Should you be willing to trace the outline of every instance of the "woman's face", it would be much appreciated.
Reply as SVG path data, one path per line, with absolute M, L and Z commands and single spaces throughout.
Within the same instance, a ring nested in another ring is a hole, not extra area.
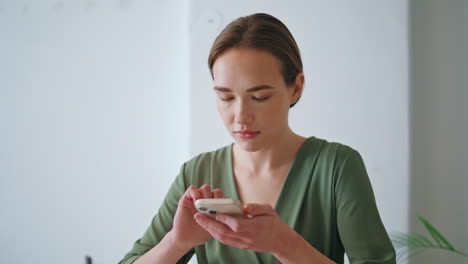
M 214 89 L 217 95 L 216 103 L 220 115 L 227 129 L 238 145 L 248 151 L 256 151 L 264 147 L 271 146 L 289 132 L 288 121 L 289 106 L 298 99 L 302 90 L 302 82 L 298 90 L 298 82 L 292 86 L 287 86 L 280 71 L 281 67 L 280 61 L 268 52 L 245 48 L 241 49 L 229 49 L 218 57 L 213 65 Z

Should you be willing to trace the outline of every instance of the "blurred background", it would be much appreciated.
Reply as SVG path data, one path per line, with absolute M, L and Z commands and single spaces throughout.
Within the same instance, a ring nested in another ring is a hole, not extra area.
M 36 1 L 0 0 L 0 263 L 82 264 L 86 255 L 92 256 L 96 264 L 117 263 L 146 229 L 183 162 L 200 153 L 217 149 L 232 142 L 216 112 L 207 58 L 213 40 L 223 27 L 237 17 L 258 12 L 270 13 L 284 22 L 293 34 L 302 52 L 306 79 L 304 95 L 290 113 L 290 125 L 297 133 L 339 142 L 357 149 L 364 157 L 382 219 L 388 232 L 426 232 L 416 217 L 420 215 L 427 218 L 461 251 L 468 252 L 468 0 L 358 0 L 354 1 L 296 0 L 285 1 L 165 0 L 48 0 Z M 468 259 L 440 250 L 430 250 L 410 259 L 409 263 L 468 263 Z

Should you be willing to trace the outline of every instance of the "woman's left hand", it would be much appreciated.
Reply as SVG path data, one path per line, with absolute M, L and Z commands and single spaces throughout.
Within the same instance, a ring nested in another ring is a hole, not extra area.
M 247 249 L 259 252 L 275 252 L 280 245 L 282 238 L 285 238 L 286 233 L 293 230 L 283 222 L 281 220 L 273 208 L 267 204 L 245 204 L 243 208 L 246 216 L 223 215 L 219 215 L 215 218 L 198 213 L 194 216 L 197 223 L 212 235 L 217 240 L 224 244 L 236 247 L 243 249 Z

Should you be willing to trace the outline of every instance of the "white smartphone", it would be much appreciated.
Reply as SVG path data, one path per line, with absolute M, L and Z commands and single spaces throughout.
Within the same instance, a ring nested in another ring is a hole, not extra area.
M 233 214 L 240 215 L 244 214 L 240 200 L 229 198 L 209 198 L 207 199 L 200 199 L 196 200 L 195 205 L 196 208 L 200 213 L 214 216 L 218 214 Z

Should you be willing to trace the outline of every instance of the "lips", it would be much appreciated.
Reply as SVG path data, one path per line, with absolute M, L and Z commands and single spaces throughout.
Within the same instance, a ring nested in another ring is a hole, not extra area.
M 258 131 L 244 130 L 240 130 L 242 131 L 235 131 L 234 133 L 238 135 L 242 138 L 244 139 L 248 139 L 256 137 L 260 132 Z

